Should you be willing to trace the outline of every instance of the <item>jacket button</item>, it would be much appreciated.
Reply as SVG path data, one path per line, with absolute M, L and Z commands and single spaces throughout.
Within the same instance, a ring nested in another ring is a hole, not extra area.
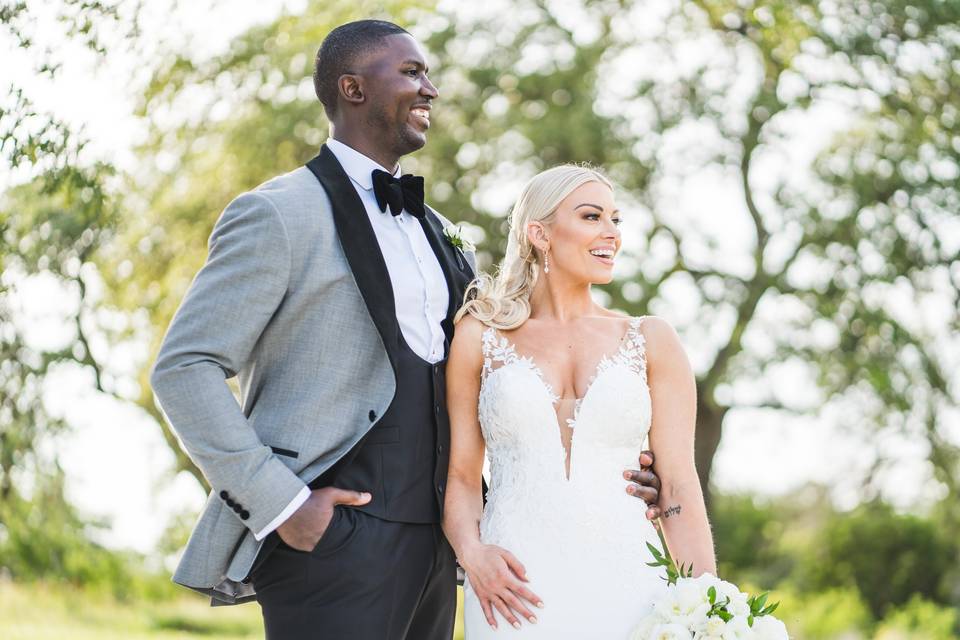
M 243 509 L 242 508 L 239 504 L 234 504 L 232 508 L 237 514 L 241 513 Z
M 243 510 L 239 513 L 239 517 L 243 520 L 247 520 L 250 516 L 250 514 L 247 510 Z
M 226 500 L 229 498 L 229 494 L 226 490 L 222 490 L 219 494 L 220 498 L 224 500 Z
M 228 507 L 234 508 L 236 504 L 235 501 L 228 497 L 225 501 Z
M 370 423 L 376 420 L 377 415 L 375 411 L 374 410 L 370 410 L 368 415 Z

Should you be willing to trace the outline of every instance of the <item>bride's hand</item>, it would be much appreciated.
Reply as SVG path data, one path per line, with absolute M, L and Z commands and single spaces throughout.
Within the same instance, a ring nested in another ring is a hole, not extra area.
M 461 560 L 472 588 L 476 594 L 488 623 L 496 630 L 497 624 L 493 611 L 494 607 L 514 628 L 520 628 L 520 622 L 514 612 L 518 613 L 532 623 L 536 623 L 536 618 L 523 601 L 540 608 L 544 606 L 542 600 L 522 583 L 528 582 L 524 567 L 516 557 L 508 551 L 494 545 L 479 544 Z

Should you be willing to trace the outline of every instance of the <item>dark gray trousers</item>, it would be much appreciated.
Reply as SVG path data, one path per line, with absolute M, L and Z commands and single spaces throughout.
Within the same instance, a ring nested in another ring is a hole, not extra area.
M 256 565 L 251 577 L 262 610 L 267 640 L 451 640 L 453 632 L 456 606 L 456 567 L 454 555 L 438 524 L 410 524 L 385 521 L 348 507 L 337 506 L 331 523 L 314 550 L 309 553 L 295 550 L 280 542 Z

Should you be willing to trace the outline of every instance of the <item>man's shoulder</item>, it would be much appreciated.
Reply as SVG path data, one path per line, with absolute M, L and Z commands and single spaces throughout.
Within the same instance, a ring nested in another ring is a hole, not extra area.
M 295 218 L 303 215 L 315 217 L 318 207 L 323 207 L 328 200 L 322 186 L 312 173 L 305 167 L 300 167 L 287 173 L 276 176 L 264 182 L 238 197 L 238 200 L 259 201 L 260 206 L 267 206 L 275 211 L 283 219 Z
M 257 186 L 250 191 L 271 199 L 280 197 L 295 196 L 301 193 L 306 193 L 322 191 L 322 187 L 313 174 L 305 167 L 301 166 L 289 172 L 273 177 Z

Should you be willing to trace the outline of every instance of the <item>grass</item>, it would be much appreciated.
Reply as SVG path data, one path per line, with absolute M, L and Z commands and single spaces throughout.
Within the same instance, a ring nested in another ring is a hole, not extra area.
M 232 607 L 211 608 L 204 597 L 195 597 L 185 591 L 181 596 L 156 602 L 121 602 L 112 597 L 52 583 L 22 584 L 0 580 L 0 638 L 7 640 L 61 640 L 66 637 L 75 640 L 137 640 L 147 638 L 155 640 L 197 639 L 214 640 L 243 640 L 263 637 L 262 624 L 259 607 L 255 604 Z M 458 609 L 457 624 L 454 640 L 463 640 L 462 617 Z M 458 589 L 458 608 L 462 600 L 462 592 Z

